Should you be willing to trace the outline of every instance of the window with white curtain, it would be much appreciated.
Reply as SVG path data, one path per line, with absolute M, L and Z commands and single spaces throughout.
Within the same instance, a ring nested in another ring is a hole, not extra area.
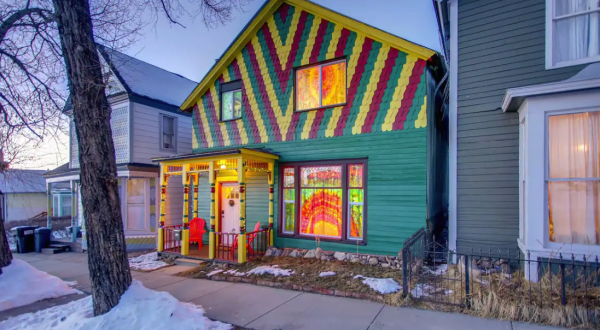
M 596 245 L 600 245 L 600 111 L 548 116 L 548 155 L 546 180 L 547 184 L 548 216 L 548 225 L 549 241 L 558 243 Z
M 546 0 L 547 15 L 546 30 L 547 28 L 546 41 L 546 68 L 553 68 L 592 62 L 600 60 L 600 0 Z

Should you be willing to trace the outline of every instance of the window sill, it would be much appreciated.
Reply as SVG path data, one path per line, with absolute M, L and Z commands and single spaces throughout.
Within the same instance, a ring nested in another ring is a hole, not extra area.
M 240 117 L 237 118 L 225 120 L 220 120 L 219 123 L 223 123 L 235 121 L 243 119 Z
M 159 148 L 159 151 L 164 152 L 177 153 L 177 150 L 175 149 Z
M 331 238 L 319 237 L 319 241 L 324 242 L 344 244 L 353 245 L 357 245 L 357 241 L 359 246 L 365 246 L 367 245 L 366 241 L 348 240 L 347 238 L 346 240 L 338 239 Z M 297 239 L 314 241 L 318 237 L 316 236 L 311 236 L 293 235 L 289 235 L 282 233 L 278 233 L 276 236 L 280 238 Z
M 339 103 L 341 104 L 328 105 L 328 106 L 313 108 L 309 109 L 297 110 L 295 108 L 294 112 L 297 113 L 313 111 L 322 110 L 328 110 L 337 107 L 339 107 L 347 105 L 347 103 Z
M 550 70 L 568 67 L 597 62 L 600 62 L 600 56 L 593 56 L 595 57 L 584 58 L 576 60 L 557 63 L 556 64 L 546 63 L 546 70 Z

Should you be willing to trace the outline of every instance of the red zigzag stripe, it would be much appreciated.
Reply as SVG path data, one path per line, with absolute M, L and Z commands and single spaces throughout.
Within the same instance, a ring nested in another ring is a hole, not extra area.
M 199 109 L 197 105 L 195 105 L 194 108 L 195 115 L 198 127 L 199 127 L 199 134 L 200 134 L 199 138 L 202 142 L 202 144 L 204 148 L 208 147 L 207 139 L 201 119 Z
M 307 17 L 308 13 L 302 10 L 299 20 L 295 34 L 293 43 L 291 47 L 290 52 L 286 66 L 286 69 L 291 69 L 297 53 L 298 51 L 300 41 L 304 30 Z M 294 111 L 285 141 L 289 141 L 293 140 L 297 124 L 298 124 L 300 113 Z
M 388 57 L 385 62 L 384 67 L 380 76 L 376 91 L 374 95 L 362 129 L 362 133 L 371 133 L 373 125 L 379 109 L 384 93 L 389 82 L 389 79 L 399 53 L 398 49 L 391 48 L 388 54 Z
M 313 63 L 318 61 L 318 57 L 323 41 L 327 26 L 329 22 L 328 21 L 323 19 L 320 24 L 315 38 L 315 42 L 312 49 L 310 58 L 309 59 L 309 63 Z
M 405 122 L 410 109 L 413 103 L 413 99 L 419 84 L 423 70 L 425 66 L 425 61 L 419 59 L 415 64 L 411 75 L 409 79 L 409 83 L 405 91 L 401 104 L 400 108 L 396 116 L 392 129 L 395 130 L 402 130 L 404 127 L 404 122 Z
M 223 146 L 224 143 L 219 124 L 219 120 L 217 117 L 217 113 L 213 102 L 212 95 L 210 89 L 206 92 L 205 96 L 206 95 L 208 101 L 208 105 L 211 111 L 212 115 L 213 126 L 216 132 L 217 138 L 218 139 L 217 144 L 219 146 Z

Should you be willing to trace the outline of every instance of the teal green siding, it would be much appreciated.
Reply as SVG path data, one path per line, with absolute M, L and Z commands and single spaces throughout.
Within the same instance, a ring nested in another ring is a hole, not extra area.
M 246 175 L 247 188 L 246 193 L 246 231 L 249 232 L 253 231 L 257 222 L 260 222 L 260 226 L 268 225 L 268 211 L 269 195 L 268 178 L 266 173 L 256 173 L 248 172 Z
M 210 226 L 210 186 L 208 180 L 208 174 L 203 172 L 199 179 L 198 200 L 198 217 L 204 219 L 206 223 L 206 232 L 203 237 L 203 242 L 208 245 L 208 234 Z

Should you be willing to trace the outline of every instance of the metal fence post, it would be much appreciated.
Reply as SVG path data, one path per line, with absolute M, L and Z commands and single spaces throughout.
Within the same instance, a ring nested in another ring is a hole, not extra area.
M 561 282 L 561 302 L 563 306 L 566 305 L 566 291 L 565 284 L 566 286 L 565 279 L 565 268 L 564 261 L 562 257 L 562 254 L 560 254 L 560 262 Z
M 408 269 L 407 265 L 408 261 L 408 254 L 405 246 L 402 250 L 402 266 L 403 286 L 403 298 L 406 298 L 408 294 L 408 279 L 407 277 Z
M 470 278 L 469 261 L 469 257 L 468 255 L 464 255 L 465 280 L 466 304 L 467 308 L 470 308 L 471 304 L 470 303 Z

